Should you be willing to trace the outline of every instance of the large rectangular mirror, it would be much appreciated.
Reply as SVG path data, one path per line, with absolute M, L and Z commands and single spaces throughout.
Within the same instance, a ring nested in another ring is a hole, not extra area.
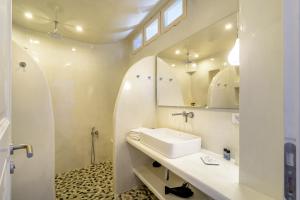
M 157 102 L 159 106 L 173 106 L 196 107 L 211 108 L 234 109 L 238 109 L 239 105 L 239 70 L 238 66 L 229 65 L 228 56 L 234 46 L 237 39 L 237 15 L 233 14 L 215 23 L 173 46 L 159 53 L 157 59 Z

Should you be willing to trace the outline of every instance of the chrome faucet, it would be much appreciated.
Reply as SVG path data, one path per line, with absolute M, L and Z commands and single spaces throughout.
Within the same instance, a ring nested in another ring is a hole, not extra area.
M 184 117 L 185 117 L 185 122 L 187 123 L 188 122 L 188 118 L 194 118 L 194 112 L 188 112 L 184 111 L 181 113 L 173 113 L 172 116 L 176 116 L 181 115 Z

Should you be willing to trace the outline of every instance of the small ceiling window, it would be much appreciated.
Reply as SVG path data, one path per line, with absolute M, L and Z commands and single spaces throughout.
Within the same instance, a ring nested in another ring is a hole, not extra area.
M 176 24 L 185 16 L 186 12 L 186 0 L 172 0 L 171 3 L 166 6 L 162 13 L 163 20 L 163 26 L 165 29 L 170 27 Z
M 159 30 L 160 25 L 160 21 L 159 16 L 158 16 L 153 19 L 147 24 L 146 25 L 144 29 L 145 41 L 146 43 L 151 41 L 157 37 L 159 35 L 160 29 Z
M 135 51 L 141 48 L 143 44 L 143 35 L 144 34 L 140 33 L 134 38 L 133 43 L 133 50 Z

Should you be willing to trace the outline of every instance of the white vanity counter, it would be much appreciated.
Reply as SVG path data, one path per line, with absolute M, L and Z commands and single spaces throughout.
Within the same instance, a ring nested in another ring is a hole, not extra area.
M 198 153 L 174 159 L 169 159 L 157 152 L 146 146 L 140 142 L 127 137 L 127 142 L 153 159 L 157 161 L 172 172 L 191 184 L 196 188 L 217 200 L 270 200 L 273 199 L 238 183 L 239 182 L 239 168 L 231 162 L 220 159 L 220 166 L 205 165 L 201 160 L 201 156 L 210 154 L 211 155 L 215 155 L 207 150 L 202 150 Z M 157 191 L 157 188 L 146 181 L 147 175 L 143 176 L 143 170 L 150 173 L 151 169 L 148 170 L 144 169 L 133 169 L 134 173 L 161 199 L 166 199 L 159 196 L 162 192 Z

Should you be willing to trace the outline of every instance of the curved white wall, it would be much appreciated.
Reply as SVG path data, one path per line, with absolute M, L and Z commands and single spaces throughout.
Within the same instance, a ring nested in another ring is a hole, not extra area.
M 138 183 L 132 171 L 132 166 L 142 162 L 147 158 L 141 153 L 137 151 L 131 151 L 133 147 L 126 143 L 126 138 L 127 134 L 131 129 L 139 127 L 155 127 L 156 123 L 155 117 L 156 113 L 155 100 L 155 57 L 146 57 L 130 67 L 124 78 L 121 86 L 119 92 L 115 107 L 114 116 L 114 169 L 115 191 L 117 194 L 130 189 Z M 141 158 L 138 160 L 132 160 L 132 158 Z
M 112 121 L 114 105 L 123 76 L 128 68 L 126 44 L 122 43 L 118 43 L 93 45 L 72 40 L 65 38 L 58 40 L 52 39 L 46 34 L 36 32 L 13 25 L 13 39 L 21 46 L 27 48 L 27 52 L 35 59 L 39 62 L 40 67 L 44 71 L 50 87 L 53 104 L 54 117 L 55 121 L 55 173 L 62 173 L 77 168 L 81 168 L 90 164 L 91 137 L 91 130 L 93 126 L 97 127 L 100 133 L 95 142 L 96 162 L 100 162 L 108 160 L 112 161 L 113 145 L 111 141 L 113 137 L 113 125 Z M 30 39 L 39 41 L 39 44 L 30 43 Z M 72 51 L 71 48 L 76 48 L 76 51 Z
M 12 101 L 12 139 L 14 144 L 27 143 L 33 145 L 34 155 L 32 159 L 27 159 L 24 151 L 16 151 L 13 157 L 16 167 L 15 174 L 13 175 L 12 194 L 12 199 L 17 200 L 52 200 L 55 198 L 54 193 L 54 122 L 50 91 L 45 77 L 38 65 L 33 60 L 22 48 L 13 42 L 13 70 Z M 25 69 L 19 67 L 19 62 L 26 62 L 27 66 Z
M 241 43 L 240 60 L 241 58 L 240 73 L 241 78 L 240 111 L 241 115 L 240 122 L 240 182 L 272 197 L 275 199 L 283 199 L 283 193 L 284 139 L 284 69 L 283 65 L 284 61 L 283 57 L 284 53 L 283 40 L 283 1 L 264 0 L 266 1 L 240 0 L 241 9 L 240 18 L 240 23 L 241 27 L 247 27 L 240 32 Z

